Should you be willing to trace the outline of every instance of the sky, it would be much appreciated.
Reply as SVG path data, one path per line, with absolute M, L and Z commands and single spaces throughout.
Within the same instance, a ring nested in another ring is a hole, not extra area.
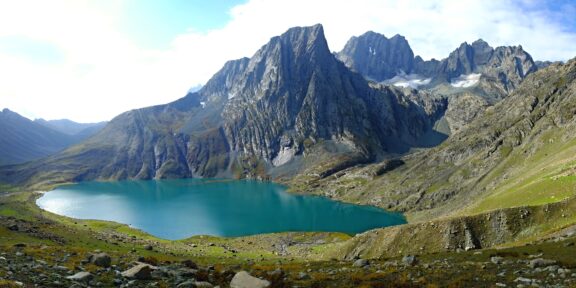
M 405 36 L 415 53 L 426 59 L 443 59 L 461 43 L 482 38 L 493 46 L 520 45 L 537 60 L 566 61 L 576 56 L 576 0 L 352 0 L 211 0 L 0 0 L 0 109 L 7 108 L 29 118 L 60 119 L 65 118 L 80 122 L 93 122 L 109 120 L 124 111 L 173 101 L 184 96 L 190 88 L 203 84 L 229 60 L 251 56 L 272 37 L 281 34 L 291 27 L 322 23 L 331 51 L 340 51 L 349 38 L 371 30 L 392 38 L 396 33 Z

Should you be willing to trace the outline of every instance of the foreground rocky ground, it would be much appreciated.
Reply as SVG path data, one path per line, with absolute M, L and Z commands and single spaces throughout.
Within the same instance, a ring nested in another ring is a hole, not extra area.
M 193 259 L 161 261 L 156 258 L 133 255 L 119 255 L 115 252 L 93 251 L 82 255 L 75 249 L 58 245 L 54 246 L 37 246 L 20 243 L 10 246 L 2 246 L 0 255 L 0 287 L 231 287 L 576 287 L 576 260 L 566 261 L 557 253 L 563 253 L 573 258 L 576 254 L 575 237 L 562 240 L 557 239 L 520 248 L 415 256 L 409 255 L 401 258 L 391 259 L 340 261 L 281 263 L 259 264 L 254 262 L 232 265 L 217 262 L 213 265 L 197 265 Z
M 211 237 L 197 237 L 179 241 L 164 241 L 122 225 L 106 222 L 70 219 L 41 211 L 34 204 L 35 194 L 27 193 L 0 197 L 0 287 L 576 287 L 576 226 L 566 227 L 545 238 L 525 243 L 517 243 L 507 248 L 430 253 L 423 251 L 420 255 L 397 253 L 398 257 L 380 257 L 376 259 L 349 259 L 327 256 L 322 252 L 346 241 L 349 237 L 331 233 L 285 233 L 226 239 Z

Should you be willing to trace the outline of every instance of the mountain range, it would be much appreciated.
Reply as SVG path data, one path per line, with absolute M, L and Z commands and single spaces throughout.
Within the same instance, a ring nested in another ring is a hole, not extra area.
M 519 47 L 505 47 L 491 48 L 486 42 L 479 40 L 470 45 L 465 42 L 445 59 L 424 61 L 413 53 L 405 38 L 397 35 L 388 40 L 384 35 L 371 32 L 352 38 L 340 53 L 330 53 L 322 25 L 295 27 L 272 39 L 251 57 L 230 61 L 199 90 L 169 104 L 128 111 L 116 117 L 94 136 L 81 143 L 40 161 L 29 163 L 9 173 L 11 181 L 22 182 L 33 179 L 40 184 L 100 179 L 135 179 L 201 177 L 219 177 L 293 179 L 307 171 L 325 167 L 319 174 L 326 176 L 347 168 L 399 157 L 411 151 L 436 146 L 480 116 L 490 107 L 516 89 L 525 77 L 538 69 L 531 56 Z M 410 77 L 428 77 L 418 89 L 395 81 Z
M 33 121 L 5 108 L 0 113 L 0 133 L 2 136 L 0 140 L 0 164 L 14 164 L 21 163 L 45 157 L 60 151 L 87 138 L 95 133 L 102 128 L 105 123 L 91 124 L 82 124 L 67 120 L 46 121 L 42 119 Z

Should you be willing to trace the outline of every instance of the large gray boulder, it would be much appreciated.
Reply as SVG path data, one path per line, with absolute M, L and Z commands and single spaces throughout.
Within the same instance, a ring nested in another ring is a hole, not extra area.
M 89 257 L 89 261 L 94 265 L 106 268 L 110 267 L 111 263 L 111 258 L 108 254 L 104 253 L 96 253 L 98 254 L 93 254 Z
M 157 268 L 153 266 L 145 263 L 138 263 L 137 265 L 121 273 L 122 276 L 126 278 L 142 280 L 147 280 L 152 279 L 151 275 L 152 269 L 153 271 Z
M 66 278 L 73 281 L 86 282 L 87 282 L 93 279 L 95 277 L 89 272 L 83 271 L 67 277 Z
M 263 288 L 270 287 L 271 283 L 269 281 L 260 279 L 252 276 L 247 272 L 245 271 L 241 271 L 237 273 L 236 273 L 231 282 L 230 285 L 231 288 Z

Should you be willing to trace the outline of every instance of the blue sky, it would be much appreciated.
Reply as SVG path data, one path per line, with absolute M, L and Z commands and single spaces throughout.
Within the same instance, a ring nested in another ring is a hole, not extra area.
M 231 18 L 229 11 L 235 6 L 244 3 L 245 1 L 232 0 L 222 1 L 188 0 L 172 0 L 168 1 L 156 0 L 130 0 L 125 2 L 125 16 L 122 20 L 122 24 L 123 28 L 127 34 L 132 36 L 137 43 L 150 48 L 167 48 L 173 38 L 188 31 L 206 32 L 210 30 L 223 28 Z
M 227 60 L 249 57 L 272 37 L 292 27 L 323 23 L 330 49 L 339 51 L 350 37 L 371 30 L 389 36 L 400 34 L 406 37 L 415 53 L 425 59 L 445 57 L 461 43 L 482 38 L 493 46 L 520 45 L 537 60 L 567 60 L 576 57 L 576 0 L 539 1 L 535 0 L 368 0 L 253 0 L 235 1 L 159 0 L 0 0 L 0 108 L 8 108 L 31 118 L 59 119 L 66 118 L 82 122 L 108 120 L 127 110 L 174 101 L 183 96 L 189 88 L 205 83 Z

